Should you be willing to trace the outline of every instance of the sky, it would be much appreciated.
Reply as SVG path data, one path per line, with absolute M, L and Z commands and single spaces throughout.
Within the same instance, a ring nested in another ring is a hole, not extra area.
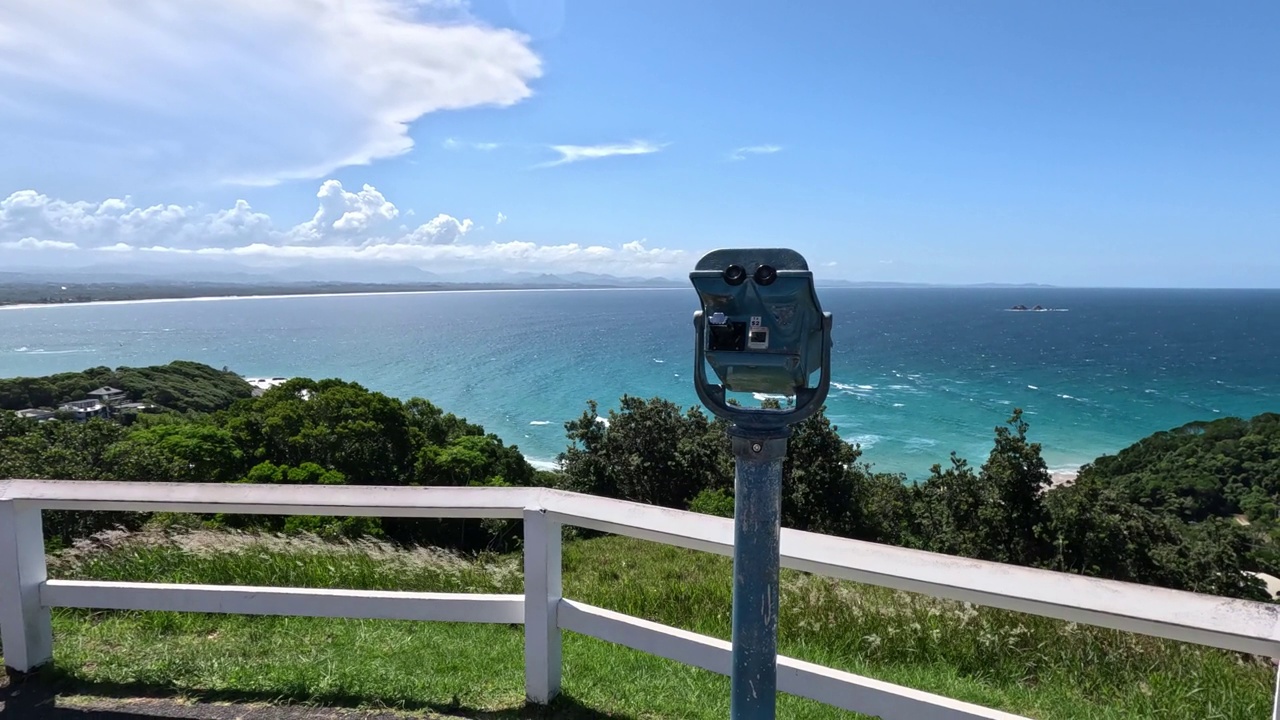
M 1272 2 L 1088 1 L 828 2 L 493 0 L 5 0 L 0 18 L 0 270 L 92 267 L 178 273 L 243 269 L 361 279 L 418 270 L 480 278 L 499 272 L 596 272 L 627 276 L 684 278 L 702 253 L 718 247 L 783 245 L 803 252 L 820 279 L 943 283 L 1030 282 L 1072 286 L 1280 287 L 1280 4 Z

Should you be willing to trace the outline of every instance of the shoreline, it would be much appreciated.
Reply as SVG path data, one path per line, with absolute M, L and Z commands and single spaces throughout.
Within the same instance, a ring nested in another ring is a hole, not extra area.
M 1056 469 L 1049 469 L 1051 483 L 1048 489 L 1050 489 L 1073 483 L 1079 477 L 1079 468 L 1070 469 L 1066 468 Z
M 638 287 L 610 286 L 606 287 L 540 287 L 518 288 L 450 288 L 419 290 L 401 290 L 241 295 L 226 295 L 148 298 L 57 303 L 20 303 L 0 305 L 0 311 L 27 310 L 46 308 L 101 306 L 197 302 L 281 299 L 421 295 L 436 294 L 546 292 L 634 291 L 657 291 L 686 290 L 678 287 Z

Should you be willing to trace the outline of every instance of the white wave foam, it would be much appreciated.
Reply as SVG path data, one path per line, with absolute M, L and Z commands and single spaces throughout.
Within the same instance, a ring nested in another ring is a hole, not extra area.
M 25 346 L 21 347 L 17 348 L 13 351 L 16 352 L 25 352 L 29 351 L 29 347 Z
M 926 450 L 936 446 L 940 443 L 935 439 L 923 437 L 910 437 L 903 443 L 909 452 Z
M 893 402 L 892 407 L 898 408 L 905 407 L 905 403 L 894 403 Z
M 1028 384 L 1027 387 L 1029 389 L 1036 390 L 1040 389 L 1037 386 Z
M 552 421 L 538 420 L 530 421 L 529 425 L 536 426 L 542 426 L 549 425 L 553 424 Z
M 660 364 L 662 364 L 666 362 L 664 359 L 654 358 L 653 357 L 653 362 Z
M 875 444 L 884 439 L 883 437 L 875 434 L 863 434 L 844 438 L 847 443 L 860 445 L 863 450 L 871 449 Z
M 527 462 L 536 469 L 540 470 L 555 471 L 561 470 L 560 464 L 556 461 L 525 457 Z
M 1063 399 L 1077 399 L 1073 396 L 1066 394 L 1058 394 L 1058 398 L 1059 397 Z
M 790 399 L 787 395 L 770 394 L 757 392 L 752 394 L 756 400 L 761 401 L 768 399 L 774 399 L 782 401 Z

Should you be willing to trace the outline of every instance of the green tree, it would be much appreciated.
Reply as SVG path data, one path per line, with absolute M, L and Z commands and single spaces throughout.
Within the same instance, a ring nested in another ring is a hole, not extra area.
M 782 519 L 785 527 L 815 532 L 851 536 L 855 534 L 855 528 L 866 526 L 863 499 L 867 483 L 866 470 L 857 464 L 862 451 L 844 440 L 826 416 L 824 407 L 811 417 L 793 426 L 784 463 L 782 490 Z
M 334 380 L 314 381 L 306 379 L 295 379 L 274 388 L 253 402 L 238 404 L 229 411 L 225 425 L 251 460 L 290 466 L 311 462 L 339 471 L 353 484 L 382 485 L 408 485 L 413 475 L 414 445 L 407 416 L 400 402 L 380 393 L 370 392 L 357 384 Z
M 1044 557 L 1046 549 L 1040 539 L 1041 527 L 1046 519 L 1043 503 L 1043 493 L 1051 484 L 1051 478 L 1041 454 L 1041 445 L 1027 441 L 1028 424 L 1023 420 L 1021 409 L 1015 409 L 1006 426 L 995 428 L 995 443 L 987 461 L 982 468 L 980 478 L 985 497 L 979 509 L 979 517 L 984 526 L 988 557 L 997 561 L 1032 564 Z
M 188 482 L 228 482 L 238 479 L 244 471 L 243 462 L 244 456 L 230 432 L 212 425 L 199 423 L 155 425 L 134 430 L 125 438 L 110 447 L 105 460 L 112 466 L 109 474 L 112 478 L 123 480 Z
M 912 490 L 910 545 L 936 552 L 975 558 L 986 559 L 992 554 L 988 545 L 988 532 L 981 518 L 982 508 L 988 497 L 978 476 L 964 459 L 952 453 L 949 466 L 944 470 L 940 464 L 932 465 L 930 477 Z
M 617 411 L 611 410 L 604 423 L 593 400 L 579 419 L 566 423 L 566 431 L 572 444 L 560 457 L 565 487 L 578 491 L 682 509 L 702 490 L 731 487 L 732 478 L 727 465 L 727 441 L 722 425 L 714 423 L 697 407 L 684 411 L 680 406 L 660 398 L 645 399 L 624 395 Z

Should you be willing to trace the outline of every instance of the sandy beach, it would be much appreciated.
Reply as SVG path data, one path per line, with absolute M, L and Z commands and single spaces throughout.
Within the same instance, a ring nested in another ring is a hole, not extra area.
M 1062 470 L 1050 470 L 1051 483 L 1051 487 L 1057 487 L 1063 485 L 1069 484 L 1075 480 L 1079 474 L 1079 470 L 1069 469 Z
M 642 290 L 651 291 L 680 289 L 684 288 L 619 286 L 615 287 L 559 287 L 499 288 L 445 288 L 439 289 L 300 293 L 195 296 L 189 297 L 169 297 L 48 303 L 16 303 L 0 306 L 0 311 L 69 307 L 135 305 L 172 303 L 314 298 L 432 295 L 439 294 L 480 293 L 573 292 L 588 292 L 606 290 Z

